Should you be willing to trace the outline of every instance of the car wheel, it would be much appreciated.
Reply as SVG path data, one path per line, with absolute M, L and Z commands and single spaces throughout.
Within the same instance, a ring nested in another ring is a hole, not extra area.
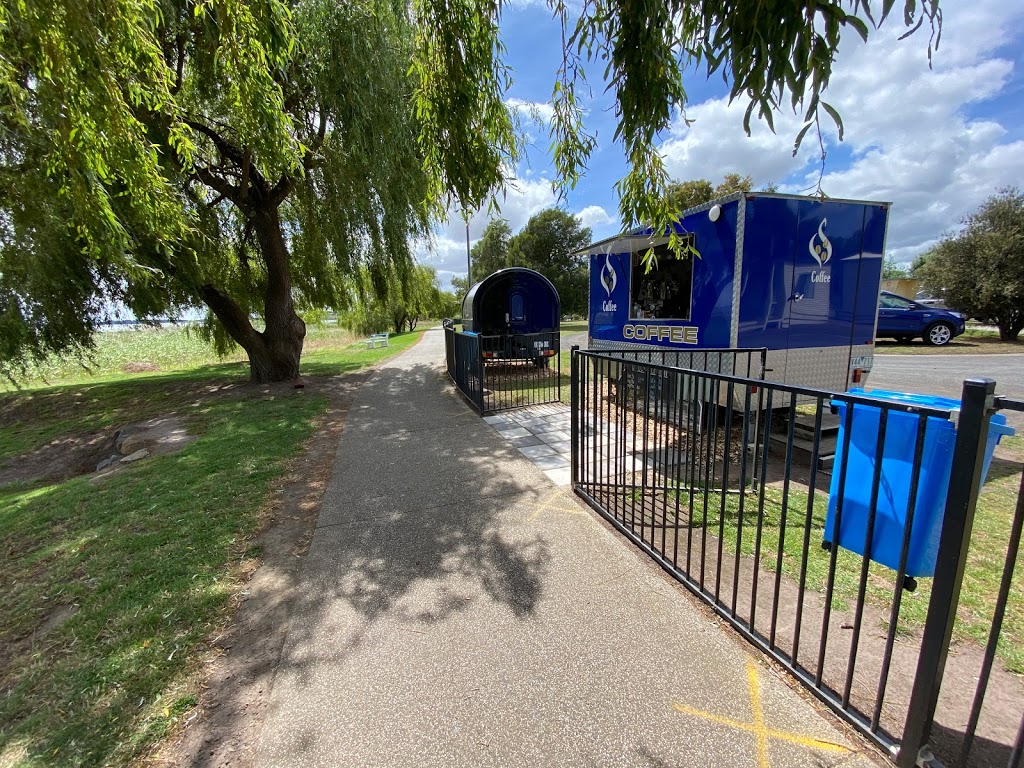
M 954 336 L 954 329 L 949 323 L 943 322 L 937 322 L 927 328 L 924 334 L 924 340 L 926 344 L 933 346 L 943 346 L 949 343 Z

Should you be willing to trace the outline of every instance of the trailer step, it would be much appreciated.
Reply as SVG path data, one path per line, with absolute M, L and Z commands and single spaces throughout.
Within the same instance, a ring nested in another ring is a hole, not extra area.
M 813 440 L 814 435 L 815 415 L 799 414 L 794 420 L 794 435 L 809 440 Z M 822 437 L 835 437 L 838 433 L 840 423 L 840 419 L 838 415 L 823 412 L 821 420 L 821 431 Z
M 836 437 L 829 437 L 823 436 L 819 442 L 818 455 L 818 468 L 826 470 L 832 468 L 837 442 Z M 814 440 L 794 436 L 792 453 L 794 460 L 800 461 L 805 464 L 809 464 L 814 450 Z M 774 447 L 784 452 L 788 441 L 786 435 L 772 435 L 771 442 Z

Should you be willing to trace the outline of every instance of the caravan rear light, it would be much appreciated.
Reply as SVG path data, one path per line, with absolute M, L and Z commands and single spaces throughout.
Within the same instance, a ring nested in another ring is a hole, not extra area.
M 854 369 L 852 376 L 852 383 L 857 384 L 861 383 L 862 379 L 862 369 Z
M 496 356 L 494 352 L 489 352 L 485 351 L 482 353 L 482 357 L 486 359 L 492 359 Z

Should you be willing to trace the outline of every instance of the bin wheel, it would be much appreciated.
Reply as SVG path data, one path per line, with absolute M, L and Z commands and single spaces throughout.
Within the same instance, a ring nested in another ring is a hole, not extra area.
M 933 346 L 943 346 L 949 343 L 954 336 L 954 329 L 948 322 L 941 321 L 933 324 L 926 329 L 924 335 L 924 340 L 926 344 Z
M 821 548 L 827 552 L 831 552 L 832 546 L 831 542 L 827 541 L 821 541 Z
M 905 591 L 910 592 L 915 592 L 917 588 L 918 584 L 917 580 L 915 578 L 907 576 L 905 577 L 903 587 Z

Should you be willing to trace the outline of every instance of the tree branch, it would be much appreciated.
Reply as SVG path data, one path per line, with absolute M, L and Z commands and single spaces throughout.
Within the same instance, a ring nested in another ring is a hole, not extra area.
M 287 196 L 291 192 L 295 185 L 295 181 L 291 175 L 284 174 L 270 191 L 267 197 L 272 206 L 276 208 Z
M 244 171 L 247 164 L 246 160 L 247 152 L 240 149 L 221 134 L 204 123 L 193 120 L 185 120 L 186 124 L 211 140 L 221 156 L 234 162 L 243 172 L 243 181 L 245 175 Z M 249 177 L 256 192 L 262 196 L 267 194 L 267 182 L 258 169 L 249 163 Z M 247 189 L 242 189 L 242 200 L 246 196 Z
M 247 313 L 235 300 L 214 285 L 207 283 L 198 287 L 202 299 L 221 322 L 232 338 L 242 346 L 248 352 L 255 346 L 262 342 L 260 335 L 252 326 Z
M 239 188 L 230 184 L 224 179 L 213 172 L 209 168 L 196 165 L 192 177 L 209 187 L 219 194 L 221 198 L 226 198 L 237 206 L 241 201 Z
M 325 111 L 321 111 L 319 117 L 319 126 L 315 138 L 311 141 L 308 149 L 303 158 L 302 163 L 305 170 L 309 171 L 317 165 L 316 155 L 323 144 L 326 135 L 327 119 Z
M 183 83 L 183 74 L 185 59 L 185 36 L 183 33 L 178 35 L 176 39 L 177 51 L 177 56 L 175 80 L 174 86 L 171 90 L 171 95 L 176 95 L 179 93 Z

